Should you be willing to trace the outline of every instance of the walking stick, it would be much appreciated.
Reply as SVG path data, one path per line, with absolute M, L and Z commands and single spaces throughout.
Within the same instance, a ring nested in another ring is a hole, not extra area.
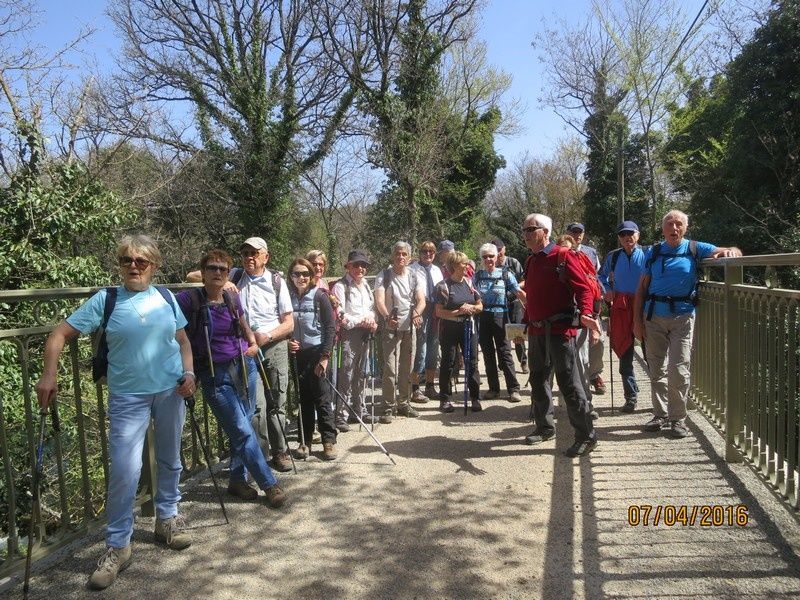
M 264 356 L 262 351 L 259 347 L 259 360 L 256 361 L 261 378 L 265 393 L 265 397 L 270 398 L 272 397 L 271 386 L 267 375 L 263 365 Z M 270 413 L 274 412 L 280 428 L 287 450 L 295 474 L 297 474 L 297 470 L 294 458 L 291 452 L 288 451 L 289 445 L 284 425 L 282 424 L 277 416 L 277 408 Z
M 40 408 L 39 432 L 35 463 L 32 479 L 32 493 L 31 512 L 30 516 L 23 591 L 24 600 L 28 598 L 30 577 L 35 524 L 34 511 L 39 507 L 38 513 L 41 521 L 41 499 L 40 488 L 43 469 L 44 442 L 47 412 L 46 408 Z M 51 414 L 54 432 L 60 431 L 60 425 L 55 405 L 56 399 L 51 400 Z
M 608 323 L 608 332 L 607 339 L 608 337 L 609 355 L 610 381 L 611 391 L 611 413 L 614 414 L 614 379 L 613 358 L 612 341 L 611 337 L 612 329 L 611 325 L 612 321 L 613 303 L 609 303 L 608 306 L 609 310 Z
M 298 403 L 299 434 L 301 446 L 305 447 L 304 425 L 302 411 L 299 383 L 299 372 L 298 370 L 296 354 L 290 354 L 291 366 L 293 371 L 295 388 L 297 393 Z
M 227 525 L 229 521 L 224 503 L 223 497 L 212 469 L 209 452 L 207 446 L 203 441 L 202 435 L 194 413 L 195 403 L 194 394 L 184 397 L 185 404 L 189 411 L 191 425 L 194 430 L 200 444 L 220 505 L 222 511 L 225 519 Z M 185 377 L 181 377 L 178 381 L 179 385 L 183 384 Z
M 355 416 L 361 425 L 364 426 L 366 432 L 370 435 L 373 440 L 392 463 L 396 465 L 396 463 L 387 450 L 370 429 L 366 427 L 360 415 L 356 413 L 352 406 L 339 391 L 335 388 L 331 382 L 326 379 L 332 390 L 337 397 L 349 411 L 351 415 Z
M 472 318 L 469 315 L 464 322 L 464 334 L 463 338 L 464 346 L 463 354 L 464 364 L 464 378 L 463 382 L 464 398 L 464 415 L 467 415 L 468 405 L 468 387 L 471 351 Z

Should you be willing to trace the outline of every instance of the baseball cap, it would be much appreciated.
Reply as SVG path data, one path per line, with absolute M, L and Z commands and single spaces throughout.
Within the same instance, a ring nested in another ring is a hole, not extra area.
M 585 229 L 584 224 L 577 222 L 573 223 L 571 223 L 566 227 L 567 231 L 574 230 L 572 229 L 577 229 L 584 233 Z
M 259 237 L 250 237 L 241 244 L 240 249 L 245 246 L 249 246 L 257 250 L 263 250 L 267 251 L 268 247 L 266 242 L 263 238 Z
M 444 240 L 439 243 L 438 250 L 441 252 L 447 251 L 451 251 L 455 250 L 455 243 L 449 240 Z
M 361 250 L 353 250 L 349 252 L 347 259 L 347 264 L 363 262 L 368 266 L 370 266 L 370 263 L 365 252 Z
M 626 220 L 619 225 L 617 229 L 617 234 L 620 234 L 624 232 L 638 232 L 639 230 L 638 225 L 634 221 Z

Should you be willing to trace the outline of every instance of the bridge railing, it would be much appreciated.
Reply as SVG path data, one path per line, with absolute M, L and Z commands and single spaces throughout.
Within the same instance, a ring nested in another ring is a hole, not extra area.
M 722 268 L 723 282 L 705 281 L 701 284 L 692 359 L 692 396 L 694 401 L 724 433 L 726 442 L 726 460 L 733 462 L 748 458 L 794 508 L 800 508 L 798 489 L 798 465 L 800 461 L 800 385 L 798 335 L 800 290 L 774 288 L 777 267 L 800 267 L 800 254 L 781 254 L 702 261 L 707 273 Z M 750 274 L 755 269 L 766 285 L 746 284 L 745 273 Z
M 71 288 L 35 290 L 0 291 L 0 358 L 0 512 L 0 577 L 19 568 L 26 551 L 29 519 L 34 517 L 33 557 L 39 559 L 103 522 L 109 465 L 107 442 L 107 400 L 104 386 L 91 382 L 91 341 L 83 336 L 70 342 L 61 357 L 59 367 L 59 394 L 56 405 L 60 415 L 61 433 L 55 436 L 48 415 L 44 462 L 43 494 L 39 507 L 32 507 L 31 481 L 38 438 L 38 406 L 34 386 L 41 372 L 44 342 L 50 331 L 84 299 L 100 288 Z M 148 434 L 137 502 L 145 515 L 153 515 L 153 492 L 156 470 L 152 440 Z M 225 441 L 204 399 L 197 404 L 196 414 L 210 446 L 212 463 L 226 454 Z M 183 437 L 181 460 L 187 475 L 202 466 L 202 453 L 188 422 Z M 192 285 L 167 286 L 175 291 Z

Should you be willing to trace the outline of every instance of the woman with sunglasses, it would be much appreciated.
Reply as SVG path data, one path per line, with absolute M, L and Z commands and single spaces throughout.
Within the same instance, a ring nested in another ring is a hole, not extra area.
M 214 249 L 205 254 L 199 263 L 204 287 L 181 291 L 176 298 L 188 322 L 187 331 L 192 347 L 195 367 L 202 386 L 204 396 L 219 423 L 230 439 L 231 454 L 228 493 L 244 500 L 252 501 L 258 498 L 258 492 L 246 482 L 248 472 L 264 492 L 267 504 L 276 509 L 284 504 L 286 497 L 267 464 L 251 422 L 255 407 L 256 389 L 259 384 L 256 364 L 254 358 L 259 353 L 256 339 L 244 316 L 239 294 L 223 292 L 232 264 L 232 257 L 223 250 Z M 209 349 L 213 366 L 213 376 L 209 357 Z
M 146 432 L 152 418 L 154 423 L 157 478 L 154 502 L 156 510 L 155 539 L 175 550 L 181 550 L 192 544 L 189 536 L 183 531 L 178 515 L 178 503 L 181 497 L 178 485 L 181 473 L 180 448 L 185 415 L 184 397 L 195 393 L 196 381 L 190 343 L 184 330 L 187 322 L 169 290 L 151 285 L 152 277 L 161 263 L 161 254 L 154 240 L 144 235 L 124 236 L 116 249 L 122 280 L 105 332 L 108 346 L 108 369 L 107 373 L 109 430 L 108 439 L 110 466 L 106 507 L 106 549 L 89 581 L 89 586 L 96 589 L 107 588 L 130 562 L 134 501 L 142 465 L 142 451 Z M 43 373 L 36 387 L 39 403 L 44 409 L 56 398 L 58 358 L 66 343 L 101 327 L 108 289 L 102 289 L 84 303 L 52 332 L 46 341 Z
M 296 455 L 304 460 L 310 453 L 313 432 L 316 418 L 322 439 L 324 460 L 335 460 L 337 456 L 336 449 L 337 432 L 334 421 L 334 414 L 330 398 L 330 390 L 324 379 L 335 337 L 335 315 L 327 292 L 313 284 L 313 266 L 306 258 L 295 258 L 289 266 L 290 281 L 288 286 L 295 316 L 293 337 L 289 342 L 289 350 L 298 380 L 300 405 L 302 417 L 301 427 L 305 443 L 298 447 Z

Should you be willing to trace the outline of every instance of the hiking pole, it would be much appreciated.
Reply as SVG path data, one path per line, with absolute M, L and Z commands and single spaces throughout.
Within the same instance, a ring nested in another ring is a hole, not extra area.
M 34 512 L 40 503 L 40 487 L 43 468 L 44 441 L 47 413 L 47 409 L 43 407 L 40 410 L 38 445 L 37 446 L 31 488 L 32 496 L 27 548 L 24 580 L 23 589 L 23 598 L 28 598 L 33 543 L 35 524 Z M 57 421 L 57 417 L 54 417 L 53 422 L 54 430 L 56 430 Z M 38 512 L 41 520 L 41 507 Z M 54 406 L 55 399 L 51 400 Z
M 291 367 L 293 371 L 293 377 L 298 400 L 298 408 L 299 430 L 300 440 L 301 446 L 305 447 L 304 423 L 303 419 L 300 394 L 299 379 L 299 372 L 298 370 L 296 353 L 290 353 Z M 323 372 L 323 378 L 325 375 Z
M 326 379 L 327 383 L 331 386 L 331 388 L 338 398 L 349 411 L 351 415 L 355 416 L 362 426 L 363 425 L 366 432 L 370 435 L 373 440 L 392 463 L 396 465 L 396 463 L 387 450 L 370 429 L 366 427 L 360 415 L 356 413 L 352 406 L 338 390 L 333 386 L 331 382 Z
M 259 354 L 257 362 L 257 366 L 261 377 L 264 388 L 266 398 L 272 398 L 272 389 L 267 375 L 263 365 L 264 356 L 262 351 L 259 347 Z M 272 411 L 267 414 L 274 414 L 282 434 L 293 469 L 295 474 L 297 474 L 297 470 L 294 458 L 292 452 L 289 451 L 289 445 L 285 427 L 281 422 L 277 414 L 277 407 Z
M 224 503 L 223 497 L 212 469 L 208 447 L 203 441 L 202 435 L 194 413 L 195 403 L 194 393 L 184 397 L 185 404 L 189 411 L 191 425 L 194 430 L 203 453 L 220 505 L 222 511 L 227 525 L 229 521 Z M 181 377 L 178 381 L 179 386 L 183 384 L 185 378 Z
M 371 393 L 370 407 L 371 421 L 371 430 L 374 431 L 375 423 L 375 382 L 377 370 L 377 358 L 375 352 L 375 337 L 374 332 L 370 331 L 368 341 L 369 364 L 371 380 Z
M 471 349 L 472 317 L 468 315 L 464 323 L 464 333 L 463 337 L 464 347 L 463 351 L 464 371 L 463 387 L 464 395 L 464 415 L 467 415 L 468 407 L 468 387 L 470 363 Z
M 609 348 L 609 360 L 610 378 L 611 394 L 610 392 L 611 400 L 611 413 L 614 414 L 614 378 L 612 341 L 611 337 L 612 329 L 611 323 L 613 308 L 613 303 L 608 303 L 608 331 L 607 340 Z

